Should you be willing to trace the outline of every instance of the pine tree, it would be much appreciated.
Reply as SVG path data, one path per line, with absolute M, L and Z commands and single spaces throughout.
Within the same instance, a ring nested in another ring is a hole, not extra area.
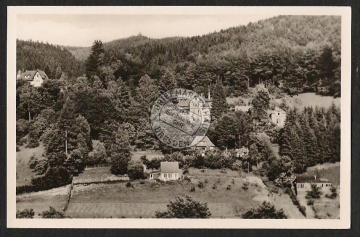
M 235 116 L 235 115 L 228 114 L 224 114 L 221 118 L 219 118 L 217 125 L 215 129 L 216 137 L 217 137 L 216 142 L 217 146 L 221 149 L 234 149 L 236 146 L 238 139 L 239 134 L 238 130 L 239 128 L 238 126 L 239 122 Z
M 324 79 L 326 78 L 330 80 L 333 79 L 334 75 L 334 71 L 336 66 L 334 61 L 333 56 L 332 50 L 330 46 L 326 45 L 323 49 L 321 54 L 318 59 L 317 66 L 319 73 L 320 78 Z
M 60 79 L 63 72 L 60 66 L 59 65 L 56 69 L 55 74 L 55 79 Z
M 222 84 L 222 82 L 218 80 L 214 86 L 212 88 L 212 97 L 211 116 L 213 121 L 218 120 L 222 115 L 223 114 L 227 112 L 227 105 L 226 98 L 225 89 Z
M 136 100 L 138 104 L 141 117 L 148 118 L 150 114 L 153 103 L 158 97 L 159 95 L 158 88 L 155 84 L 153 80 L 147 75 L 140 77 L 138 89 L 137 87 L 136 91 Z
M 104 65 L 104 61 L 105 51 L 102 42 L 99 40 L 95 40 L 93 44 L 91 49 L 91 53 L 85 63 L 86 69 L 86 74 L 88 78 L 89 78 L 96 75 L 99 76 L 100 76 L 100 67 Z
M 123 130 L 120 127 L 115 133 L 114 135 L 115 139 L 112 145 L 111 146 L 111 170 L 110 168 L 111 173 L 118 175 L 118 174 L 122 175 L 127 173 L 128 162 L 131 160 L 131 156 L 129 142 L 128 134 Z

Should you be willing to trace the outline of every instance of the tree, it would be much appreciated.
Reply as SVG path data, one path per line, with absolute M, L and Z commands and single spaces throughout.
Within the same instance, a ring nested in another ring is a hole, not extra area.
M 240 134 L 239 129 L 240 128 L 238 119 L 237 118 L 234 114 L 224 114 L 223 116 L 219 118 L 217 125 L 215 128 L 216 138 L 216 143 L 219 148 L 222 149 L 228 148 L 229 149 L 234 149 L 236 146 Z
M 158 88 L 155 84 L 154 80 L 152 80 L 147 74 L 143 76 L 142 76 L 139 81 L 139 85 L 136 89 L 136 98 L 135 98 L 137 102 L 140 107 L 140 117 L 146 118 L 150 118 L 149 117 L 151 110 L 152 105 L 153 107 L 153 102 L 157 99 L 159 95 Z
M 100 67 L 104 65 L 104 61 L 105 51 L 102 42 L 99 40 L 95 40 L 93 44 L 91 49 L 91 53 L 85 63 L 86 69 L 86 74 L 88 78 L 89 78 L 96 75 L 99 76 L 100 76 Z
M 80 174 L 84 170 L 85 166 L 85 164 L 82 152 L 78 149 L 74 149 L 76 150 L 72 150 L 69 155 L 64 164 L 65 166 L 71 174 L 76 175 Z
M 160 95 L 161 94 L 165 93 L 165 92 L 176 88 L 176 84 L 177 84 L 175 76 L 170 70 L 166 69 L 163 74 L 162 76 L 159 80 L 158 86 L 159 90 Z
M 312 190 L 308 191 L 307 190 L 306 199 L 319 199 L 321 197 L 322 193 L 319 186 L 318 188 L 316 184 L 311 184 L 311 189 Z
M 254 143 L 250 146 L 249 151 L 249 158 L 250 156 L 252 161 L 256 161 L 256 165 L 258 168 L 259 161 L 261 157 L 258 150 L 257 145 Z
M 16 214 L 16 218 L 25 219 L 33 219 L 33 218 L 35 214 L 33 210 L 34 209 L 25 209 L 21 211 L 18 210 Z
M 127 170 L 129 178 L 133 180 L 138 179 L 143 179 L 144 177 L 144 168 L 141 162 L 139 161 L 130 160 L 128 164 Z
M 213 120 L 215 120 L 219 119 L 222 115 L 223 114 L 227 112 L 227 106 L 225 90 L 223 86 L 221 81 L 218 80 L 214 86 L 212 88 L 212 97 L 211 116 Z
M 120 128 L 114 133 L 115 139 L 111 147 L 111 170 L 110 168 L 111 173 L 118 175 L 118 174 L 123 175 L 127 173 L 128 162 L 130 161 L 131 157 L 129 142 L 128 135 L 125 131 Z
M 105 164 L 107 156 L 105 147 L 103 143 L 99 141 L 94 141 L 94 143 L 93 150 L 89 153 L 88 158 L 85 162 L 87 166 L 92 166 Z
M 252 99 L 253 109 L 253 113 L 254 111 L 253 117 L 257 117 L 261 119 L 266 117 L 267 116 L 266 112 L 269 108 L 270 102 L 270 98 L 269 93 L 267 89 L 262 87 L 263 86 L 257 86 L 256 89 L 256 94 L 253 100 Z
M 55 79 L 60 79 L 63 72 L 62 71 L 61 67 L 59 65 L 56 69 L 55 74 Z
M 243 218 L 246 219 L 287 219 L 287 217 L 284 213 L 282 209 L 278 210 L 275 209 L 274 205 L 270 204 L 272 203 L 266 202 L 264 201 L 261 206 L 260 206 L 256 209 L 252 209 L 243 214 Z
M 334 75 L 334 71 L 336 66 L 334 61 L 333 56 L 332 50 L 330 46 L 326 45 L 323 49 L 318 59 L 317 66 L 319 73 L 320 78 L 325 79 L 333 79 Z
M 156 218 L 209 218 L 211 215 L 206 203 L 201 203 L 197 201 L 196 201 L 190 196 L 186 196 L 185 198 L 178 196 L 177 196 L 174 201 L 170 201 L 170 204 L 167 205 L 167 211 L 161 212 L 156 212 Z

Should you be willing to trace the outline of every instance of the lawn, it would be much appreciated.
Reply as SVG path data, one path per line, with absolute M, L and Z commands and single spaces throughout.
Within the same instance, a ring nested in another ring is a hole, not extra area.
M 30 184 L 32 178 L 36 176 L 29 167 L 28 163 L 31 156 L 33 155 L 37 158 L 41 158 L 45 151 L 45 147 L 44 146 L 41 142 L 39 147 L 33 148 L 20 147 L 20 151 L 16 152 L 16 184 L 17 186 L 21 186 Z
M 44 211 L 49 210 L 50 206 L 54 208 L 58 211 L 63 211 L 63 209 L 66 205 L 70 189 L 70 185 L 45 191 L 19 195 L 16 198 L 16 209 L 21 211 L 25 209 L 33 209 L 35 213 L 34 218 L 40 218 L 39 215 Z
M 337 163 L 328 163 L 319 165 L 312 167 L 310 167 L 306 170 L 308 171 L 303 174 L 306 175 L 315 175 L 317 174 L 320 178 L 324 178 L 329 180 L 330 181 L 334 184 L 338 186 L 340 185 L 340 164 L 339 162 Z
M 180 196 L 191 195 L 196 200 L 207 203 L 213 217 L 220 218 L 224 217 L 229 218 L 238 218 L 245 211 L 260 204 L 262 200 L 259 196 L 263 196 L 263 187 L 255 181 L 247 179 L 246 175 L 241 175 L 237 172 L 233 171 L 229 171 L 225 174 L 220 172 L 220 170 L 206 170 L 202 172 L 196 169 L 190 169 L 190 175 L 191 183 L 185 180 L 163 183 L 158 183 L 147 180 L 142 184 L 138 181 L 132 181 L 133 187 L 129 188 L 125 186 L 125 183 L 101 184 L 92 184 L 87 186 L 79 185 L 75 186 L 73 194 L 66 215 L 73 217 L 82 217 L 86 218 L 99 217 L 138 217 L 151 218 L 155 216 L 156 211 L 165 210 L 169 200 L 174 200 L 176 196 Z M 244 183 L 249 183 L 249 187 L 246 191 L 243 189 Z M 197 186 L 200 180 L 204 185 L 202 189 Z M 195 191 L 191 193 L 190 188 L 195 185 Z M 216 188 L 212 189 L 215 183 Z
M 144 155 L 146 155 L 147 159 L 150 160 L 156 158 L 160 158 L 164 157 L 164 156 L 161 151 L 155 150 L 148 150 L 144 151 L 132 151 L 132 159 L 135 160 L 140 160 L 140 157 Z

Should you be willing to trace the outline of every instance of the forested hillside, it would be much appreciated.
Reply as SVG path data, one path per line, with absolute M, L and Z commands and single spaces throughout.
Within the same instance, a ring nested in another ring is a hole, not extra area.
M 76 77 L 80 75 L 84 72 L 82 65 L 69 51 L 60 47 L 45 43 L 29 41 L 17 40 L 17 44 L 16 55 L 17 59 L 16 64 L 17 71 L 20 70 L 22 71 L 39 69 L 45 71 L 48 77 L 53 79 L 56 78 L 60 78 L 61 74 L 64 73 L 68 76 L 72 77 Z
M 233 94 L 237 95 L 246 89 L 248 78 L 251 86 L 266 81 L 276 84 L 280 80 L 285 81 L 285 88 L 304 88 L 312 91 L 316 86 L 320 78 L 323 84 L 330 86 L 331 95 L 339 91 L 340 69 L 340 47 L 341 21 L 340 17 L 328 16 L 280 16 L 242 26 L 236 27 L 205 35 L 188 38 L 179 38 L 151 39 L 140 35 L 103 44 L 108 58 L 113 65 L 112 69 L 116 78 L 121 77 L 126 81 L 133 77 L 136 85 L 142 75 L 147 74 L 156 80 L 160 78 L 164 69 L 169 70 L 176 75 L 176 80 L 180 86 L 200 92 L 205 92 L 207 85 L 214 82 L 220 78 L 228 90 L 228 95 Z M 76 50 L 71 50 L 80 60 L 90 53 L 90 48 L 81 48 Z

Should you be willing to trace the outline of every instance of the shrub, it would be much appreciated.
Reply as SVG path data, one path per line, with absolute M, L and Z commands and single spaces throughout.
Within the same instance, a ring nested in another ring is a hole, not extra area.
M 52 207 L 50 207 L 48 211 L 46 211 L 42 212 L 41 216 L 43 217 L 41 218 L 50 218 L 57 219 L 64 218 L 64 217 L 63 213 L 57 211 Z
M 127 170 L 129 178 L 133 180 L 138 179 L 143 179 L 144 177 L 144 172 L 143 166 L 140 161 L 138 161 L 130 160 L 128 164 Z
M 47 171 L 48 165 L 48 161 L 45 159 L 41 159 L 43 160 L 39 160 L 36 165 L 34 169 L 34 171 L 37 175 L 41 175 L 45 173 Z
M 226 189 L 227 190 L 231 190 L 231 185 L 228 185 Z
M 318 188 L 316 184 L 311 184 L 311 189 L 312 190 L 308 191 L 307 190 L 306 199 L 319 199 L 321 197 L 322 193 L 319 186 Z
M 193 200 L 194 199 L 190 196 L 186 196 L 185 198 L 178 196 L 177 196 L 174 202 L 170 201 L 170 204 L 167 205 L 167 211 L 161 212 L 156 212 L 156 218 L 208 218 L 212 215 L 211 214 L 207 206 L 207 203 L 201 203 L 197 201 Z
M 252 209 L 243 214 L 243 218 L 246 219 L 287 219 L 287 217 L 281 208 L 279 211 L 275 209 L 274 205 L 268 202 L 263 202 L 261 206 L 260 206 L 256 209 Z
M 190 191 L 191 192 L 195 192 L 195 186 L 191 186 Z
M 248 190 L 249 184 L 248 182 L 244 182 L 242 188 L 243 190 L 247 191 Z
M 126 187 L 130 188 L 131 186 L 132 188 L 132 185 L 130 181 L 129 180 L 126 184 Z
M 308 199 L 307 201 L 307 205 L 309 205 L 309 206 L 314 204 L 314 199 Z
M 199 180 L 198 186 L 200 189 L 204 188 L 204 183 L 200 181 Z
M 214 184 L 212 187 L 212 189 L 216 189 L 217 187 L 215 183 Z
M 208 180 L 206 179 L 205 178 L 204 183 L 208 183 Z
M 32 179 L 31 184 L 35 187 L 28 186 L 24 189 L 35 191 L 47 190 L 49 189 L 58 187 L 66 185 L 70 183 L 71 183 L 72 177 L 68 170 L 63 167 L 53 167 L 48 170 L 47 171 L 44 176 Z
M 187 176 L 185 176 L 184 179 L 185 181 L 190 182 L 191 182 L 191 179 Z
M 29 164 L 29 168 L 32 169 L 34 169 L 36 166 L 38 162 L 38 160 L 35 156 L 34 153 L 30 158 L 28 164 Z
M 234 186 L 235 182 L 234 179 L 233 178 L 231 182 Z
M 333 199 L 335 199 L 336 198 L 338 194 L 337 193 L 337 188 L 334 186 L 333 185 L 330 189 L 331 193 L 329 194 L 324 195 L 328 198 Z
M 33 219 L 33 218 L 35 214 L 33 210 L 34 209 L 25 209 L 21 211 L 17 211 L 16 215 L 16 219 L 17 218 L 32 219 Z

